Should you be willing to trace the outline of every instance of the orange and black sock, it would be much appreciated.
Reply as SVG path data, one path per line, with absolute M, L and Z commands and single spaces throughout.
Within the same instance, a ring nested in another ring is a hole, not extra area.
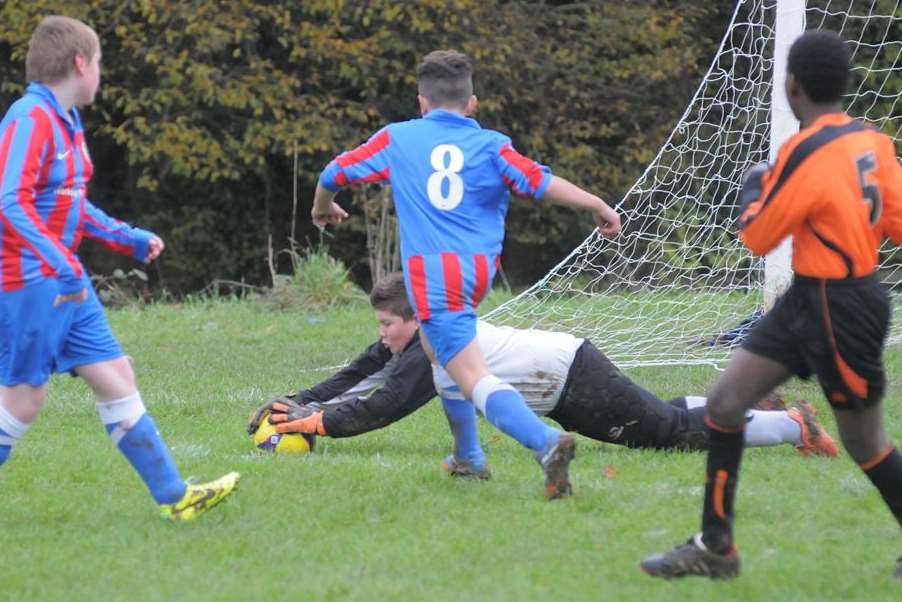
M 902 454 L 892 445 L 882 452 L 867 462 L 861 464 L 861 468 L 881 494 L 883 499 L 898 522 L 902 527 Z
M 734 429 L 721 427 L 706 416 L 705 421 L 707 426 L 709 438 L 704 506 L 702 526 L 704 544 L 710 551 L 721 554 L 727 554 L 733 547 L 732 530 L 733 506 L 744 443 L 744 428 Z

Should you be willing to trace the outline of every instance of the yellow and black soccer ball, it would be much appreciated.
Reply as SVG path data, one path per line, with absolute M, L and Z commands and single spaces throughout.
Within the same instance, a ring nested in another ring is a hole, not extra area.
M 275 426 L 269 423 L 270 412 L 266 412 L 261 418 L 259 426 L 253 436 L 253 443 L 256 450 L 275 453 L 300 454 L 312 451 L 315 446 L 315 435 L 295 433 L 278 433 Z

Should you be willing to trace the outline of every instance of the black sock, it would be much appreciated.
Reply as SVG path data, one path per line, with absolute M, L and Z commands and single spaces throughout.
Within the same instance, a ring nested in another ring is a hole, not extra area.
M 733 546 L 732 529 L 733 507 L 744 444 L 744 427 L 737 430 L 722 428 L 706 416 L 705 421 L 708 428 L 709 446 L 707 462 L 704 507 L 702 523 L 703 541 L 710 551 L 720 554 L 729 553 Z
M 902 527 L 902 455 L 896 448 L 892 448 L 881 460 L 878 455 L 875 464 L 867 463 L 863 464 L 861 468 L 881 494 L 883 499 L 898 522 Z

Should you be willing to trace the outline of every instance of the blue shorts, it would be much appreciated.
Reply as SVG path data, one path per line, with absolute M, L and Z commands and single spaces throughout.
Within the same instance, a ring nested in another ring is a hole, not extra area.
M 498 267 L 499 256 L 495 255 L 461 255 L 453 253 L 410 256 L 404 263 L 405 283 L 409 300 L 433 349 L 440 364 L 444 366 L 459 352 L 476 337 L 476 308 L 488 291 Z
M 88 299 L 82 304 L 67 302 L 53 308 L 53 302 L 58 293 L 58 285 L 56 279 L 48 279 L 28 285 L 18 291 L 0 292 L 0 385 L 9 386 L 24 384 L 39 386 L 47 382 L 51 374 L 71 371 L 76 367 L 119 358 L 123 353 L 111 330 L 89 278 L 85 275 L 84 282 L 88 290 Z

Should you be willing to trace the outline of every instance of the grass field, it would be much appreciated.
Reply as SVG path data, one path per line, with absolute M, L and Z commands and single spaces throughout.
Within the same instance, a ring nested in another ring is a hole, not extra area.
M 902 583 L 891 580 L 893 561 L 902 551 L 900 533 L 874 489 L 846 456 L 836 460 L 802 458 L 789 447 L 751 450 L 746 454 L 737 507 L 737 534 L 745 565 L 740 579 L 724 584 L 699 579 L 664 583 L 643 575 L 636 566 L 643 555 L 668 548 L 698 529 L 704 455 L 632 451 L 581 439 L 573 471 L 576 497 L 557 503 L 543 502 L 540 471 L 530 455 L 483 424 L 482 435 L 494 469 L 494 480 L 484 483 L 452 482 L 438 466 L 451 444 L 440 406 L 434 402 L 401 423 L 355 439 L 320 439 L 317 453 L 292 457 L 253 454 L 243 428 L 251 408 L 268 397 L 311 384 L 326 374 L 307 369 L 340 363 L 372 340 L 375 328 L 366 307 L 313 315 L 271 313 L 252 303 L 235 301 L 119 310 L 109 315 L 124 347 L 134 358 L 143 395 L 184 474 L 209 479 L 232 469 L 242 472 L 241 490 L 213 513 L 193 523 L 171 524 L 158 519 L 150 497 L 104 433 L 84 383 L 67 377 L 55 377 L 47 406 L 0 473 L 0 599 L 7 600 L 523 600 L 856 600 L 902 600 Z M 633 369 L 629 374 L 662 396 L 702 392 L 715 375 L 709 367 Z M 894 439 L 902 442 L 902 349 L 889 349 L 888 423 Z M 828 412 L 813 386 L 794 383 L 787 393 L 813 399 L 823 415 Z

